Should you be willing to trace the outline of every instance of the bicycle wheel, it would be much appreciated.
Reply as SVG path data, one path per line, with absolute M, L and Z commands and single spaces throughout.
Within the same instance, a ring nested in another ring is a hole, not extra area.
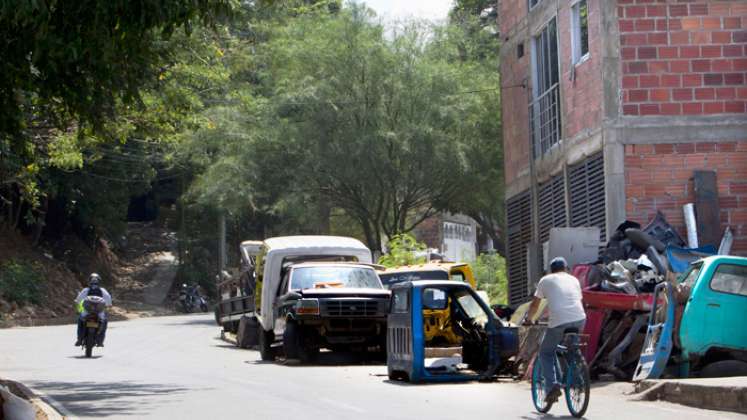
M 553 403 L 547 403 L 545 399 L 546 396 L 544 384 L 544 377 L 542 374 L 541 365 L 537 357 L 534 362 L 531 385 L 532 397 L 533 403 L 537 411 L 541 413 L 547 413 L 550 409 Z
M 578 418 L 583 417 L 588 407 L 590 396 L 590 377 L 588 367 L 584 358 L 579 352 L 574 358 L 571 369 L 569 365 L 568 373 L 569 377 L 565 385 L 565 396 L 568 409 L 572 416 Z

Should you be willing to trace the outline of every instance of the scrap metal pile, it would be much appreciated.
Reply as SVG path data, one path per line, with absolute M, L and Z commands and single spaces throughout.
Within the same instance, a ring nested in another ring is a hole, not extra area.
M 587 314 L 587 324 L 586 331 L 589 335 L 589 344 L 585 352 L 593 376 L 612 374 L 618 380 L 632 380 L 645 338 L 648 318 L 653 302 L 656 285 L 665 281 L 674 282 L 674 274 L 685 270 L 691 261 L 717 252 L 712 246 L 694 249 L 685 248 L 685 242 L 666 220 L 662 214 L 658 214 L 644 229 L 636 222 L 626 221 L 617 228 L 596 264 L 575 266 L 574 273 L 583 284 L 583 298 Z

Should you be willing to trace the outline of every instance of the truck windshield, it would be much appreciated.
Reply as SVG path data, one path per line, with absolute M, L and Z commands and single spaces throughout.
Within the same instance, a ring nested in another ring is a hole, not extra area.
M 488 323 L 488 316 L 481 306 L 469 292 L 459 292 L 456 297 L 457 301 L 466 314 L 471 318 L 476 325 L 483 327 Z
M 424 271 L 401 272 L 389 273 L 384 273 L 380 274 L 381 280 L 385 287 L 390 287 L 395 284 L 408 281 L 425 280 L 449 280 L 449 274 L 444 270 L 426 270 Z
M 687 272 L 684 273 L 680 278 L 680 282 L 689 287 L 692 288 L 699 275 L 701 268 L 703 264 L 702 263 L 698 263 L 692 265 Z
M 342 287 L 355 288 L 370 288 L 383 289 L 382 285 L 378 277 L 372 268 L 357 267 L 333 266 L 321 267 L 303 267 L 295 268 L 292 273 L 290 289 L 294 290 L 316 288 Z

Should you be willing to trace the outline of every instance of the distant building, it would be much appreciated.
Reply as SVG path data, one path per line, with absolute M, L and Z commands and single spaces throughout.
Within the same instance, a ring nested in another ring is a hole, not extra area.
M 720 219 L 719 232 L 730 226 L 734 233 L 733 253 L 747 256 L 747 84 L 747 1 L 604 0 L 498 0 L 498 22 L 501 39 L 502 108 L 506 191 L 509 299 L 512 304 L 525 301 L 540 273 L 541 245 L 548 237 L 550 228 L 557 226 L 600 226 L 603 240 L 625 218 L 645 224 L 660 210 L 684 236 L 683 204 L 694 201 L 693 170 L 715 170 L 719 198 L 716 217 Z
M 450 261 L 473 261 L 482 248 L 478 246 L 478 224 L 471 218 L 462 214 L 439 213 L 424 221 L 414 229 L 413 234 L 417 240 L 426 244 L 428 248 L 436 249 Z

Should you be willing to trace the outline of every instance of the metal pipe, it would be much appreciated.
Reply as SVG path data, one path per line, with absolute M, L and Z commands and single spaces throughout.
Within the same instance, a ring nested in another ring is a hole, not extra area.
M 683 206 L 684 216 L 687 230 L 688 244 L 689 248 L 698 248 L 698 240 L 697 227 L 695 213 L 695 208 L 693 203 L 688 203 Z

